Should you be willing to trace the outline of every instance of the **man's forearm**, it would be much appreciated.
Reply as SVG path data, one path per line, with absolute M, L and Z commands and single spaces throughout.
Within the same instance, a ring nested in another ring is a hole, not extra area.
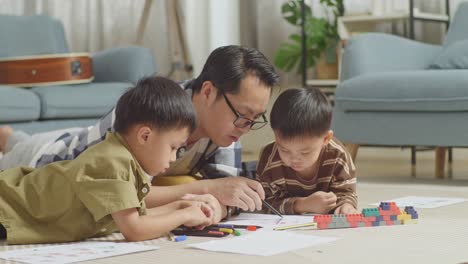
M 182 196 L 188 193 L 195 194 L 204 194 L 209 193 L 209 187 L 211 180 L 199 180 L 192 182 L 178 185 L 168 186 L 152 186 L 149 194 L 145 200 L 147 207 L 150 208 L 163 205 L 181 199 Z

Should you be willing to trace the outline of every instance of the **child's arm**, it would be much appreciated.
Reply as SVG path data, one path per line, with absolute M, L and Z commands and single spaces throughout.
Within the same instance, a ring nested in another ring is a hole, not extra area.
M 340 214 L 359 213 L 357 210 L 356 180 L 356 169 L 351 157 L 349 153 L 345 152 L 336 159 L 341 161 L 336 163 L 332 175 L 334 175 L 330 184 L 329 191 L 334 193 L 337 196 L 336 207 L 334 210 L 334 214 Z
M 120 231 L 128 241 L 138 241 L 156 238 L 164 235 L 170 231 L 181 225 L 190 226 L 206 226 L 211 224 L 211 218 L 213 213 L 210 208 L 201 202 L 183 201 L 177 201 L 161 208 L 153 208 L 148 210 L 148 215 L 140 216 L 136 208 L 125 209 L 111 214 L 117 226 Z
M 336 207 L 337 196 L 333 192 L 329 192 L 317 191 L 306 197 L 298 197 L 294 205 L 294 210 L 296 214 L 311 213 L 327 214 L 331 210 Z
M 191 201 L 196 201 L 203 202 L 210 207 L 213 211 L 213 215 L 212 220 L 213 224 L 215 224 L 219 222 L 224 218 L 225 218 L 227 214 L 227 210 L 226 206 L 221 205 L 220 203 L 213 195 L 209 194 L 198 195 L 194 194 L 186 194 L 180 199 Z
M 294 204 L 297 198 L 298 197 L 289 197 L 284 181 L 281 184 L 273 180 L 268 173 L 263 173 L 261 174 L 257 174 L 257 179 L 262 185 L 264 189 L 265 193 L 265 201 L 271 205 L 282 214 L 295 214 L 294 208 Z M 269 209 L 264 208 L 265 212 L 271 213 Z
M 219 201 L 211 194 L 184 194 L 178 197 L 173 197 L 179 200 L 179 199 L 197 201 L 203 202 L 209 206 L 214 212 L 212 222 L 217 223 L 226 216 L 227 212 L 226 206 L 221 205 Z M 169 203 L 162 206 L 157 206 L 157 199 L 161 197 L 161 195 L 155 195 L 157 192 L 157 190 L 152 189 L 152 191 L 146 196 L 145 201 L 147 208 L 153 208 L 159 210 L 165 210 L 163 209 L 169 206 L 173 203 Z
M 262 204 L 260 200 L 264 198 L 264 194 L 262 186 L 256 181 L 242 177 L 224 177 L 226 178 L 200 180 L 188 183 L 172 186 L 152 186 L 150 193 L 144 200 L 149 208 L 166 204 L 179 199 L 187 193 L 198 194 L 212 194 L 219 200 L 222 205 L 227 206 L 235 206 L 247 211 L 248 210 L 252 211 L 256 209 L 260 209 Z
M 270 164 L 271 156 L 273 152 L 274 145 L 270 144 L 263 148 L 260 152 L 259 160 L 257 166 L 256 180 L 261 183 L 265 194 L 265 201 L 271 205 L 282 214 L 295 214 L 294 209 L 294 204 L 297 197 L 289 197 L 288 191 L 287 191 L 285 179 L 280 170 L 279 172 L 280 167 L 275 167 L 271 168 Z M 263 211 L 266 212 L 271 213 L 268 208 L 263 208 Z

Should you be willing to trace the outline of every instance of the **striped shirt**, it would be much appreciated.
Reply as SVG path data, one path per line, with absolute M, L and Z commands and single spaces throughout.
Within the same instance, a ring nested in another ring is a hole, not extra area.
M 188 175 L 197 176 L 205 178 L 213 178 L 242 175 L 241 162 L 241 146 L 239 142 L 236 142 L 227 147 L 219 147 L 212 142 L 209 138 L 202 138 L 189 147 L 183 145 L 177 152 L 177 159 L 164 174 L 165 176 L 174 175 Z M 105 139 L 106 131 L 115 132 L 113 127 L 115 120 L 115 109 L 113 109 L 93 126 L 86 128 L 76 133 L 63 133 L 52 143 L 43 148 L 36 156 L 33 160 L 31 166 L 36 167 L 41 167 L 52 162 L 66 160 L 72 160 L 78 156 L 89 147 L 98 143 Z M 191 97 L 193 80 L 189 80 L 179 84 Z
M 313 178 L 305 179 L 296 174 L 290 167 L 285 166 L 280 157 L 278 151 L 277 144 L 273 142 L 265 146 L 261 152 L 259 161 L 257 167 L 257 178 L 261 183 L 265 191 L 265 200 L 269 203 L 282 214 L 295 214 L 294 207 L 294 202 L 300 197 L 306 197 L 318 191 L 329 192 L 333 192 L 337 197 L 337 204 L 335 208 L 340 206 L 345 202 L 357 207 L 355 167 L 350 155 L 342 144 L 334 137 L 321 151 L 318 160 L 318 167 Z

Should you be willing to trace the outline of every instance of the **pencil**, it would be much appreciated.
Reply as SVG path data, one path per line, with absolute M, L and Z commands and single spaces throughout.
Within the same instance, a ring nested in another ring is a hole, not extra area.
M 255 226 L 258 230 L 258 228 L 262 228 L 262 226 L 254 225 L 242 225 L 230 224 L 218 223 L 220 224 L 215 224 L 214 227 L 219 228 L 223 228 L 240 229 L 247 229 L 248 226 Z
M 279 212 L 272 206 L 264 200 L 262 200 L 262 203 L 267 207 L 274 213 L 280 217 L 283 218 L 283 217 L 280 212 Z
M 296 228 L 307 227 L 311 227 L 311 228 L 315 227 L 315 228 L 317 227 L 317 223 L 311 222 L 312 223 L 299 224 L 287 226 L 278 227 L 274 228 L 275 231 L 284 230 L 292 229 Z

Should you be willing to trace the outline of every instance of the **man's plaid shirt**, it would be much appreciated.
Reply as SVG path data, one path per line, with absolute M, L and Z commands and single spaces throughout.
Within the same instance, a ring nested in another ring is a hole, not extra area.
M 191 146 L 188 150 L 186 146 L 182 146 L 177 153 L 177 159 L 163 175 L 186 175 L 201 176 L 204 178 L 214 178 L 228 176 L 237 176 L 242 174 L 241 163 L 241 146 L 239 142 L 236 142 L 227 147 L 218 147 L 209 138 L 202 138 Z M 49 145 L 40 152 L 33 161 L 33 166 L 40 167 L 55 161 L 70 160 L 74 159 L 89 147 L 104 140 L 107 131 L 114 131 L 113 126 L 115 119 L 115 109 L 112 110 L 93 126 L 86 128 L 75 134 L 65 132 Z M 180 84 L 183 89 L 190 95 L 192 95 L 191 79 Z

